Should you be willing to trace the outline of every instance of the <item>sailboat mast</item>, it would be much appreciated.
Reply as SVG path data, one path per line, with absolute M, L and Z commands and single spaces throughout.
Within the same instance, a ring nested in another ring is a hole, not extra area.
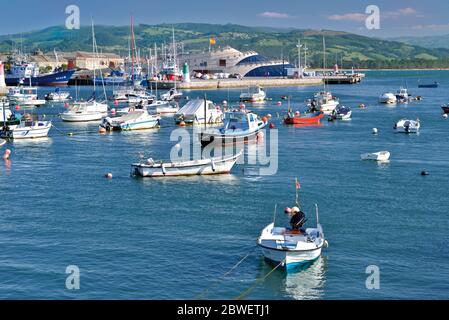
M 93 73 L 94 95 L 96 91 L 96 80 L 95 82 L 96 74 L 96 64 L 95 46 L 95 42 L 94 29 L 94 25 L 93 18 L 91 18 L 92 37 L 92 47 L 93 61 L 94 61 L 93 66 Z
M 324 86 L 324 92 L 326 92 L 326 45 L 324 35 L 323 38 L 323 72 L 324 78 L 323 76 Z
M 134 61 L 135 47 L 134 30 L 133 21 L 133 17 L 131 14 L 131 49 L 132 67 L 132 71 L 131 69 L 132 75 L 132 81 L 134 85 Z

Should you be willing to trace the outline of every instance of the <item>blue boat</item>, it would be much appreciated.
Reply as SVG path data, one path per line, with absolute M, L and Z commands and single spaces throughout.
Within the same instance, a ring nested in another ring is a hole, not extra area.
M 438 82 L 434 82 L 433 84 L 418 84 L 418 88 L 438 88 L 439 84 Z
M 5 81 L 8 86 L 16 86 L 20 84 L 24 84 L 29 85 L 31 79 L 31 86 L 66 86 L 71 78 L 75 72 L 75 70 L 69 70 L 65 71 L 59 71 L 47 74 L 39 75 L 28 77 L 20 76 L 12 74 L 5 74 Z

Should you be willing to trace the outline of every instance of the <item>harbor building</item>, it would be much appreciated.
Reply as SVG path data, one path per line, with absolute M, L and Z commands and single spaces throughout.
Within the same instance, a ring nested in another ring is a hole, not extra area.
M 110 53 L 103 53 L 95 54 L 88 52 L 78 51 L 73 53 L 69 53 L 64 55 L 68 62 L 69 68 L 77 68 L 91 70 L 97 69 L 112 68 L 116 68 L 124 64 L 124 58 L 123 58 L 116 54 Z
M 179 57 L 180 65 L 186 63 L 190 66 L 190 71 L 194 73 L 211 74 L 219 73 L 236 74 L 246 77 L 276 77 L 287 76 L 287 69 L 294 67 L 287 61 L 271 59 L 261 55 L 254 51 L 248 51 L 242 52 L 229 46 L 224 47 L 206 52 L 186 54 Z

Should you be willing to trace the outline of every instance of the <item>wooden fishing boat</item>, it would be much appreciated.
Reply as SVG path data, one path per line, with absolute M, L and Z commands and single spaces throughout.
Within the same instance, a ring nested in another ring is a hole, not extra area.
M 315 124 L 319 124 L 321 119 L 325 116 L 323 112 L 317 112 L 309 114 L 305 114 L 303 117 L 299 112 L 297 112 L 293 115 L 290 111 L 284 119 L 284 123 L 289 125 L 300 124 L 311 124 L 311 125 Z
M 202 175 L 208 175 L 225 174 L 230 173 L 231 170 L 240 156 L 242 155 L 243 151 L 240 151 L 238 154 L 226 157 L 221 157 L 195 160 L 176 162 L 169 162 L 165 163 L 161 161 L 155 161 L 151 158 L 143 162 L 132 164 L 132 174 L 136 176 L 147 177 L 158 177 L 179 176 Z

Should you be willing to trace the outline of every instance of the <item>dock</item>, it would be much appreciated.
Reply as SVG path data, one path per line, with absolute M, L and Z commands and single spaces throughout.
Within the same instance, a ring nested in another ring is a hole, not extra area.
M 300 79 L 278 78 L 250 78 L 236 79 L 232 79 L 208 79 L 210 80 L 193 79 L 189 82 L 176 82 L 176 87 L 179 89 L 189 90 L 236 88 L 241 88 L 259 85 L 263 87 L 278 87 L 311 86 L 323 84 L 323 78 L 304 78 Z M 148 87 L 154 89 L 157 87 L 159 89 L 168 89 L 175 86 L 175 81 L 149 81 Z
M 360 83 L 362 80 L 362 76 L 358 75 L 337 75 L 333 76 L 329 76 L 325 78 L 326 85 L 327 84 L 353 84 Z

